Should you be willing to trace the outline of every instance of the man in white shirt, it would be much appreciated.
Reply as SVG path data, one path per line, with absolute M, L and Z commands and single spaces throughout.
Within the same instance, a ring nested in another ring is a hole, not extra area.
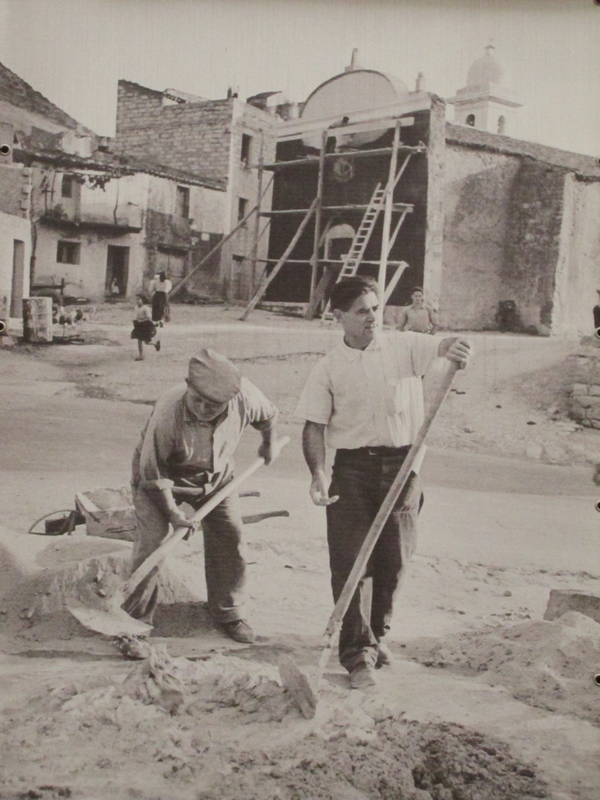
M 337 282 L 332 292 L 331 306 L 335 319 L 342 324 L 345 340 L 314 367 L 301 396 L 295 413 L 306 420 L 303 435 L 303 452 L 312 475 L 310 494 L 314 504 L 326 507 L 328 540 L 333 597 L 337 601 L 369 529 L 424 420 L 422 377 L 438 355 L 466 366 L 472 352 L 469 341 L 456 337 L 438 339 L 412 332 L 380 334 L 377 323 L 379 302 L 376 283 L 372 279 L 357 276 Z M 416 464 L 377 542 L 365 574 L 342 622 L 339 647 L 340 663 L 349 671 L 352 688 L 364 688 L 376 684 L 374 668 L 391 663 L 392 655 L 383 640 L 390 627 L 394 596 L 416 547 L 417 517 L 423 500 L 418 473 L 420 462 Z M 331 485 L 325 471 L 326 445 L 336 450 Z M 372 578 L 370 610 L 365 578 Z

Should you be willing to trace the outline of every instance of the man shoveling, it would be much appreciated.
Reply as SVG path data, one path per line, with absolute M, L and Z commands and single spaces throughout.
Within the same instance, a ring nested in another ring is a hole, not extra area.
M 223 356 L 205 348 L 190 360 L 186 383 L 172 388 L 160 397 L 143 431 L 134 455 L 132 467 L 132 487 L 137 526 L 137 533 L 132 555 L 134 571 L 159 546 L 168 533 L 170 523 L 175 528 L 188 527 L 192 533 L 198 525 L 187 519 L 178 506 L 184 502 L 197 511 L 218 491 L 233 479 L 233 456 L 243 431 L 249 425 L 261 431 L 262 440 L 258 453 L 267 465 L 272 461 L 276 439 L 275 422 L 278 410 L 249 380 L 241 378 L 235 366 Z M 209 611 L 216 625 L 229 637 L 239 642 L 250 643 L 254 640 L 253 631 L 243 617 L 243 588 L 245 581 L 245 562 L 240 551 L 243 523 L 240 515 L 238 495 L 233 491 L 202 520 L 205 557 L 205 572 Z M 139 585 L 127 600 L 123 608 L 133 617 L 151 624 L 157 603 L 158 579 L 156 568 Z M 125 640 L 120 648 L 125 655 L 136 655 L 134 648 Z
M 331 309 L 344 331 L 344 341 L 320 361 L 311 372 L 298 404 L 296 415 L 306 420 L 303 436 L 303 451 L 312 475 L 310 494 L 314 504 L 326 507 L 332 590 L 336 604 L 342 593 L 367 534 L 417 436 L 424 417 L 422 377 L 436 357 L 441 356 L 465 366 L 472 352 L 469 341 L 456 337 L 437 339 L 412 332 L 381 335 L 377 324 L 379 300 L 374 280 L 357 276 L 338 282 L 331 293 Z M 390 663 L 393 657 L 385 642 L 392 615 L 394 598 L 416 546 L 417 518 L 423 498 L 417 472 L 423 449 L 414 461 L 410 475 L 379 536 L 363 576 L 343 618 L 339 646 L 340 663 L 349 671 L 351 688 L 362 689 L 376 684 L 375 668 Z M 325 471 L 326 445 L 336 450 L 331 486 Z M 372 578 L 371 598 L 365 578 Z

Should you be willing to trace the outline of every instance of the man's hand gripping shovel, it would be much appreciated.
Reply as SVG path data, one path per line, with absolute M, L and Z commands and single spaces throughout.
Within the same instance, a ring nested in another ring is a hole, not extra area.
M 82 625 L 94 631 L 111 637 L 140 636 L 146 635 L 152 630 L 152 626 L 130 616 L 122 607 L 125 602 L 149 573 L 160 565 L 174 548 L 190 531 L 190 527 L 180 527 L 167 536 L 159 547 L 154 551 L 110 597 L 102 599 L 97 608 L 92 608 L 74 600 L 68 606 L 68 610 Z M 199 522 L 252 475 L 265 464 L 265 459 L 260 457 L 242 473 L 213 495 L 192 518 L 194 522 Z M 277 457 L 285 445 L 289 444 L 290 438 L 285 436 L 275 442 L 272 460 Z
M 437 415 L 449 391 L 455 375 L 460 366 L 458 362 L 451 362 L 437 393 L 426 415 L 423 423 L 413 443 L 368 532 L 344 587 L 329 619 L 323 636 L 324 644 L 315 675 L 311 680 L 302 672 L 290 656 L 283 656 L 279 662 L 279 670 L 282 683 L 294 698 L 304 717 L 310 720 L 315 716 L 320 686 L 324 672 L 341 627 L 343 619 L 366 568 L 367 564 L 383 528 L 391 512 L 407 481 L 416 458 Z

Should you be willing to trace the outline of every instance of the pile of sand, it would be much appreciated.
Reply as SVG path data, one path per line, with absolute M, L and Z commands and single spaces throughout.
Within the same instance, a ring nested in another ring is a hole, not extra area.
M 453 635 L 442 640 L 425 638 L 408 642 L 404 651 L 408 657 L 428 666 L 467 669 L 480 673 L 484 681 L 507 688 L 516 699 L 536 707 L 576 716 L 600 725 L 600 713 L 598 703 L 598 689 L 594 687 L 593 677 L 600 664 L 600 624 L 578 612 L 570 611 L 554 621 L 536 621 Z
M 532 768 L 513 759 L 507 746 L 456 725 L 408 723 L 382 706 L 377 699 L 324 684 L 317 719 L 305 721 L 278 679 L 276 668 L 233 657 L 211 656 L 199 661 L 170 657 L 165 648 L 156 645 L 147 660 L 125 670 L 121 663 L 108 680 L 105 672 L 68 682 L 52 679 L 38 688 L 27 704 L 5 711 L 0 728 L 0 750 L 6 765 L 5 782 L 0 797 L 46 797 L 40 789 L 53 783 L 74 798 L 164 797 L 200 800 L 293 800 L 299 798 L 417 800 L 527 800 L 548 795 Z
M 88 631 L 74 619 L 66 608 L 73 599 L 91 608 L 104 608 L 107 600 L 130 574 L 131 542 L 86 535 L 83 531 L 57 537 L 20 534 L 0 527 L 0 574 L 2 578 L 0 589 L 0 637 L 13 645 L 22 640 L 44 642 L 88 635 Z M 186 559 L 171 560 L 162 565 L 159 576 L 159 604 L 165 609 L 186 604 L 197 610 L 202 599 L 199 594 L 197 575 L 203 572 L 203 554 L 182 546 L 182 552 Z M 200 614 L 204 627 L 205 614 Z
M 532 768 L 512 758 L 507 746 L 458 725 L 409 722 L 391 718 L 375 724 L 373 740 L 367 743 L 356 743 L 343 736 L 323 743 L 311 735 L 297 744 L 266 753 L 241 753 L 235 757 L 232 774 L 222 779 L 209 791 L 199 793 L 198 800 L 294 800 L 304 797 L 313 800 L 516 800 L 548 797 L 546 785 L 537 778 Z

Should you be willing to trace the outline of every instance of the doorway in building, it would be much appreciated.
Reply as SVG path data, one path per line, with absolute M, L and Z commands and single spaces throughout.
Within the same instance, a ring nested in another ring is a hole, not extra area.
M 117 297 L 126 295 L 127 289 L 129 262 L 129 247 L 110 245 L 107 248 L 107 263 L 105 293 L 108 297 Z
M 23 241 L 18 240 L 14 240 L 13 249 L 13 264 L 10 307 L 10 316 L 14 318 L 22 318 L 23 314 L 22 309 L 22 302 L 24 294 L 25 268 L 25 246 Z

